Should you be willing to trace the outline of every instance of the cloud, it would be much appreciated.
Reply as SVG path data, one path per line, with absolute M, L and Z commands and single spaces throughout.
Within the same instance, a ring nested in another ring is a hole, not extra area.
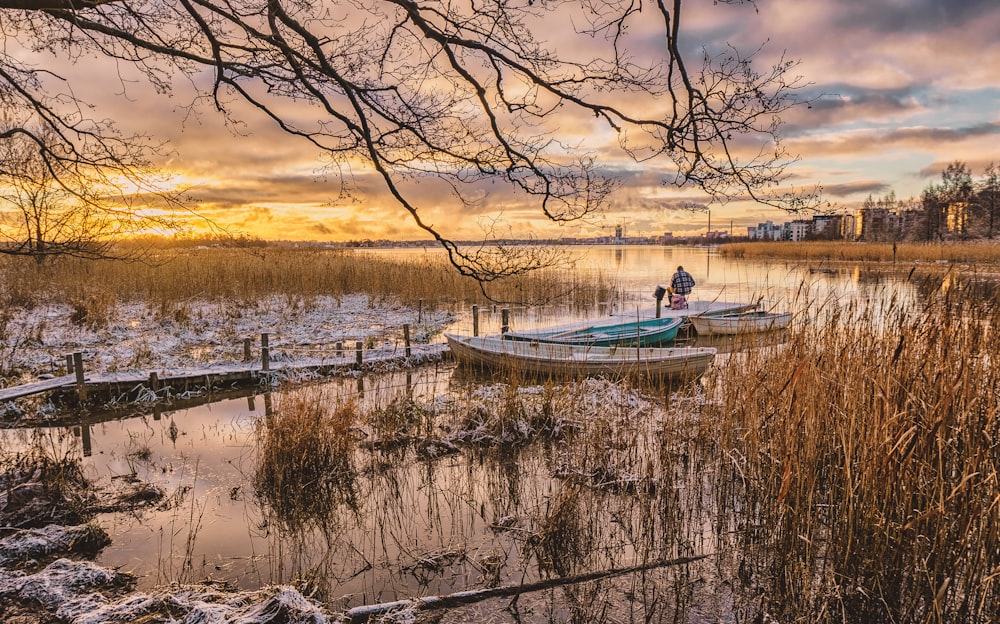
M 870 194 L 873 195 L 886 193 L 892 190 L 885 181 L 861 180 L 851 182 L 823 185 L 823 195 L 841 198 L 856 195 Z
M 961 26 L 996 13 L 997 8 L 995 0 L 907 0 L 903 2 L 872 2 L 865 0 L 840 0 L 832 25 L 835 29 L 858 30 L 865 30 L 881 33 L 920 33 L 939 30 L 943 28 Z
M 936 161 L 918 171 L 918 176 L 922 179 L 939 179 L 942 173 L 949 165 L 955 163 L 954 159 L 949 161 Z M 968 160 L 961 160 L 969 169 L 972 173 L 974 178 L 978 176 L 990 165 L 1000 165 L 1000 154 L 995 158 L 984 158 Z
M 795 151 L 816 156 L 854 155 L 871 153 L 875 150 L 884 154 L 895 149 L 905 148 L 924 150 L 930 153 L 941 150 L 945 144 L 960 144 L 969 140 L 1000 135 L 1000 123 L 992 122 L 984 122 L 965 127 L 912 127 L 881 129 L 877 128 L 809 136 L 801 136 L 790 140 L 789 144 Z

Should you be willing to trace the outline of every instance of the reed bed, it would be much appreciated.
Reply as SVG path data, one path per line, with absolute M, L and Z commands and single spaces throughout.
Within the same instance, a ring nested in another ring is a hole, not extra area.
M 699 521 L 673 504 L 690 493 L 700 498 L 700 489 L 682 487 L 687 477 L 662 480 L 662 447 L 676 445 L 673 436 L 661 436 L 662 414 L 657 399 L 617 382 L 593 379 L 559 385 L 476 384 L 458 388 L 444 397 L 420 397 L 407 391 L 387 401 L 365 399 L 348 409 L 340 398 L 300 389 L 284 395 L 261 426 L 256 485 L 260 499 L 273 511 L 274 538 L 282 551 L 297 552 L 294 574 L 311 579 L 309 590 L 336 600 L 357 575 L 363 575 L 365 587 L 390 585 L 397 589 L 386 597 L 445 593 L 480 583 L 491 586 L 623 568 L 673 558 L 691 542 L 689 534 L 703 530 Z M 607 614 L 635 608 L 656 614 L 653 620 L 670 620 L 678 602 L 656 599 L 664 584 L 682 586 L 683 569 L 662 569 L 634 577 L 602 581 L 538 597 L 564 605 L 582 621 L 607 621 Z M 521 603 L 534 610 L 537 598 L 525 596 Z M 451 449 L 446 454 L 426 452 L 429 446 Z M 660 488 L 669 496 L 670 505 L 658 502 Z M 324 478 L 333 484 L 329 492 L 320 484 Z
M 990 241 L 973 242 L 925 243 L 885 243 L 830 241 L 815 241 L 793 242 L 776 241 L 770 242 L 734 243 L 721 246 L 718 252 L 723 256 L 735 258 L 776 258 L 807 261 L 928 262 L 945 261 L 978 264 L 1000 264 L 1000 245 Z
M 167 310 L 193 299 L 247 303 L 272 294 L 307 304 L 311 296 L 368 293 L 374 306 L 387 301 L 416 305 L 423 299 L 428 305 L 483 300 L 483 293 L 478 282 L 460 275 L 439 252 L 397 257 L 365 251 L 285 247 L 246 248 L 195 248 L 165 250 L 143 257 L 142 261 L 85 261 L 65 257 L 41 266 L 15 258 L 0 258 L 0 297 L 5 305 L 29 307 L 50 294 L 85 308 L 105 308 L 116 301 L 145 301 Z M 486 285 L 487 293 L 493 300 L 509 302 L 544 302 L 562 296 L 589 304 L 608 299 L 613 286 L 602 279 L 581 279 L 568 268 L 554 267 L 499 281 Z
M 792 330 L 783 344 L 734 356 L 705 381 L 711 401 L 703 410 L 701 443 L 714 449 L 720 465 L 714 473 L 721 533 L 736 535 L 734 566 L 745 584 L 759 591 L 763 612 L 780 621 L 987 622 L 1000 618 L 1000 590 L 995 579 L 1000 569 L 1000 418 L 1000 336 L 995 319 L 1000 318 L 1000 302 L 994 296 L 983 300 L 938 298 L 921 310 L 875 308 L 863 302 L 826 310 Z
M 327 526 L 339 506 L 355 508 L 357 504 L 355 482 L 356 475 L 351 452 L 355 444 L 351 430 L 358 417 L 358 407 L 352 400 L 338 401 L 320 387 L 311 386 L 297 392 L 286 393 L 275 403 L 272 415 L 259 422 L 257 436 L 257 464 L 254 481 L 256 492 L 265 502 L 281 525 L 293 531 L 312 526 Z

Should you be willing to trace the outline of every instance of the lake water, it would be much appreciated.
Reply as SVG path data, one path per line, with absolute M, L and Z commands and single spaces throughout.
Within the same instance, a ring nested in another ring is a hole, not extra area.
M 601 276 L 615 285 L 615 293 L 612 300 L 582 311 L 569 304 L 534 307 L 510 306 L 512 329 L 519 329 L 611 314 L 631 315 L 639 311 L 649 312 L 655 305 L 653 293 L 658 285 L 668 286 L 675 269 L 682 265 L 698 282 L 691 299 L 738 302 L 761 302 L 765 307 L 794 310 L 817 302 L 830 301 L 846 304 L 859 298 L 877 301 L 888 300 L 897 295 L 910 301 L 916 294 L 911 284 L 864 271 L 861 263 L 813 263 L 807 266 L 797 262 L 749 260 L 722 257 L 713 247 L 628 246 L 595 245 L 564 247 L 565 255 L 571 269 L 582 275 Z M 487 301 L 480 308 L 482 333 L 498 332 L 502 317 Z M 458 309 L 459 318 L 452 330 L 470 333 L 472 326 L 469 309 Z M 411 257 L 438 254 L 437 250 L 405 249 L 374 252 Z
M 677 556 L 708 555 L 712 558 L 685 568 L 667 567 L 575 588 L 542 592 L 522 598 L 519 617 L 497 615 L 506 602 L 487 607 L 490 618 L 465 614 L 465 621 L 623 621 L 651 616 L 697 622 L 739 620 L 740 598 L 732 593 L 724 556 L 717 552 L 710 499 L 699 476 L 698 461 L 665 413 L 669 393 L 611 394 L 603 406 L 621 427 L 607 425 L 609 438 L 578 436 L 567 442 L 496 446 L 471 444 L 443 457 L 429 458 L 414 444 L 381 449 L 364 446 L 370 431 L 357 431 L 358 446 L 347 459 L 351 483 L 342 490 L 322 490 L 329 500 L 304 523 L 292 527 L 269 509 L 269 498 L 254 491 L 262 429 L 290 394 L 313 390 L 301 388 L 222 400 L 193 407 L 101 419 L 71 427 L 0 431 L 0 444 L 9 451 L 39 445 L 57 454 L 80 455 L 91 479 L 107 482 L 130 474 L 163 488 L 168 497 L 161 507 L 98 517 L 114 541 L 98 556 L 98 563 L 136 573 L 141 590 L 175 581 L 221 580 L 241 588 L 295 582 L 314 591 L 316 598 L 333 609 L 613 568 Z M 604 273 L 619 285 L 616 311 L 653 305 L 652 291 L 682 265 L 699 281 L 693 298 L 748 302 L 762 297 L 773 306 L 793 308 L 808 300 L 888 297 L 887 293 L 913 294 L 906 285 L 866 278 L 853 265 L 818 271 L 785 263 L 754 263 L 721 258 L 711 248 L 594 247 L 568 249 L 576 257 L 576 271 Z M 472 411 L 485 400 L 476 392 L 496 392 L 494 410 L 511 404 L 512 396 L 443 364 L 406 372 L 327 381 L 321 386 L 331 402 L 355 401 L 363 413 L 377 412 L 401 403 L 431 406 L 459 397 L 459 412 Z M 606 464 L 657 475 L 658 491 L 642 493 L 606 485 L 629 480 L 599 481 L 591 467 L 599 453 Z M 527 308 L 514 310 L 513 324 L 569 316 L 567 309 L 548 316 Z M 471 322 L 468 309 L 458 309 L 454 330 L 468 330 Z M 586 395 L 588 388 L 566 388 L 557 392 Z M 382 251 L 410 256 L 425 251 Z M 636 436 L 596 448 L 621 436 Z M 489 323 L 499 323 L 499 315 L 489 314 Z

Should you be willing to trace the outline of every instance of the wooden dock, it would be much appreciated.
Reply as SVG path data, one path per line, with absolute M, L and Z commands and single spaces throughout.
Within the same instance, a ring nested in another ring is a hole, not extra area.
M 51 392 L 76 392 L 81 398 L 116 397 L 133 400 L 142 395 L 165 394 L 165 389 L 174 394 L 185 392 L 277 382 L 286 379 L 299 379 L 373 370 L 392 365 L 413 365 L 442 359 L 447 352 L 447 345 L 441 344 L 408 346 L 405 351 L 371 351 L 363 358 L 359 349 L 356 354 L 275 362 L 262 361 L 211 365 L 171 370 L 160 370 L 148 372 L 132 371 L 62 375 L 25 384 L 0 389 L 0 403 Z

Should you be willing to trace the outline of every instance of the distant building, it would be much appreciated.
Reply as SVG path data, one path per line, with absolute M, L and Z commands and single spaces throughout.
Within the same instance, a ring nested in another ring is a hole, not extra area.
M 749 240 L 781 240 L 782 236 L 782 225 L 775 225 L 772 221 L 768 221 L 761 223 L 754 227 L 748 227 L 747 234 Z
M 855 215 L 851 214 L 844 214 L 841 219 L 841 237 L 847 240 L 857 240 L 857 225 Z
M 829 239 L 843 238 L 843 215 L 814 215 L 812 218 L 811 231 L 811 235 L 816 238 Z
M 806 239 L 811 230 L 812 222 L 805 220 L 795 220 L 784 224 L 782 231 L 782 240 L 788 240 L 794 242 L 798 242 Z
M 876 241 L 885 239 L 887 231 L 887 224 L 889 213 L 888 209 L 880 207 L 864 207 L 856 211 L 856 234 L 857 239 L 865 241 Z

